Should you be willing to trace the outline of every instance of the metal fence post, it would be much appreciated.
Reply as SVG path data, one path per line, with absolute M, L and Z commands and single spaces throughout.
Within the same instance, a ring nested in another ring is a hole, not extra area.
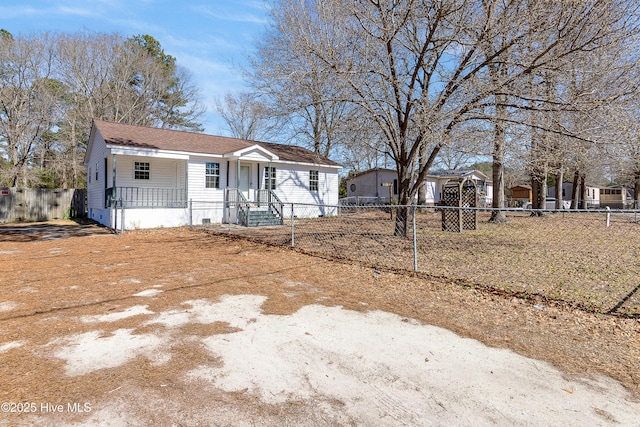
M 292 202 L 291 207 L 291 246 L 294 247 L 295 247 L 295 241 L 294 222 L 294 205 Z
M 608 206 L 606 206 L 606 227 L 609 228 L 610 226 L 610 215 L 611 215 L 610 211 L 610 207 Z
M 193 200 L 191 199 L 189 199 L 189 227 L 193 227 Z
M 412 210 L 412 219 L 413 237 L 413 241 L 414 263 L 414 271 L 417 272 L 418 270 L 418 253 L 417 242 L 416 219 L 416 205 L 413 205 Z

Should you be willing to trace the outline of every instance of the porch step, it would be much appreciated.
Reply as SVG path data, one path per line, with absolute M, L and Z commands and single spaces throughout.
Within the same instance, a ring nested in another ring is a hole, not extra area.
M 279 216 L 273 212 L 267 209 L 252 209 L 249 213 L 247 224 L 248 227 L 266 226 L 275 225 L 281 225 L 282 222 Z

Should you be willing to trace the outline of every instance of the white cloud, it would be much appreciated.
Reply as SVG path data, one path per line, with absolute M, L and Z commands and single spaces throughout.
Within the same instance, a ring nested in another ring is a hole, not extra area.
M 60 14 L 86 17 L 95 15 L 94 11 L 90 9 L 78 8 L 74 8 L 62 6 L 59 7 L 55 10 Z
M 263 24 L 267 22 L 266 18 L 262 16 L 248 12 L 232 12 L 221 10 L 214 11 L 208 6 L 195 6 L 190 8 L 195 12 L 204 14 L 213 18 L 218 21 L 240 22 L 244 23 Z
M 0 7 L 0 15 L 5 19 L 12 18 L 16 18 L 25 16 L 42 15 L 46 14 L 48 12 L 43 9 L 39 9 L 29 6 L 14 6 L 12 7 Z
M 156 34 L 163 33 L 165 30 L 163 26 L 151 24 L 145 21 L 133 19 L 109 19 L 106 21 L 113 24 L 114 26 L 127 29 L 126 33 L 124 33 L 125 36 L 129 36 L 135 34 L 141 33 L 152 34 Z M 121 29 L 119 32 L 123 32 Z

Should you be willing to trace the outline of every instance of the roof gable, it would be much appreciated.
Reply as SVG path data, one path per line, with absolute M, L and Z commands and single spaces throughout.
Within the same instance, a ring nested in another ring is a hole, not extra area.
M 301 147 L 254 141 L 182 131 L 138 126 L 94 120 L 92 130 L 92 136 L 97 129 L 107 145 L 146 150 L 162 150 L 196 154 L 205 154 L 225 156 L 233 156 L 233 153 L 261 153 L 263 157 L 270 158 L 274 160 L 335 166 L 340 166 L 339 164 Z
M 476 169 L 460 169 L 456 170 L 439 170 L 428 173 L 433 177 L 444 178 L 465 178 L 470 177 L 474 175 L 478 177 L 483 180 L 488 180 L 488 176 L 482 172 Z
M 267 160 L 269 161 L 278 160 L 278 156 L 261 146 L 257 144 L 229 153 L 225 153 L 225 157 L 242 157 L 246 159 L 255 160 Z

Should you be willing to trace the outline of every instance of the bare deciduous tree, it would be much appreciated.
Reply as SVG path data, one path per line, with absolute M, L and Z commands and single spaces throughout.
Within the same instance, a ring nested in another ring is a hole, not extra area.
M 275 9 L 276 17 L 288 25 L 280 31 L 287 36 L 287 47 L 300 56 L 310 57 L 315 66 L 296 69 L 306 78 L 321 72 L 323 82 L 331 82 L 336 90 L 322 88 L 323 99 L 345 99 L 367 113 L 376 124 L 395 163 L 399 180 L 399 203 L 406 206 L 418 192 L 440 151 L 451 143 L 454 132 L 463 122 L 484 121 L 494 127 L 494 203 L 502 205 L 504 189 L 502 174 L 505 139 L 504 123 L 511 122 L 510 111 L 529 107 L 529 92 L 526 86 L 530 75 L 549 69 L 569 69 L 574 55 L 593 53 L 637 30 L 634 12 L 638 9 L 631 0 L 605 1 L 549 1 L 445 0 L 436 2 L 371 0 L 358 2 L 295 0 L 282 0 Z M 406 212 L 399 211 L 395 234 L 405 236 L 407 228 Z
M 225 122 L 232 136 L 238 138 L 248 140 L 262 140 L 266 141 L 274 139 L 277 135 L 279 121 L 272 114 L 268 105 L 260 99 L 260 95 L 255 93 L 243 92 L 235 96 L 231 94 L 226 95 L 223 102 L 218 100 L 216 103 L 217 110 Z
M 7 185 L 80 187 L 85 184 L 82 163 L 92 119 L 98 119 L 142 125 L 201 131 L 201 125 L 196 121 L 202 111 L 198 99 L 198 91 L 187 72 L 176 64 L 175 58 L 165 54 L 156 40 L 149 36 L 126 39 L 116 34 L 44 34 L 21 37 L 0 35 L 0 141 L 4 140 L 3 151 L 9 162 L 0 169 L 0 176 Z
M 246 74 L 247 79 L 268 105 L 271 118 L 279 122 L 279 137 L 285 141 L 304 145 L 317 153 L 326 157 L 332 154 L 338 154 L 353 144 L 361 146 L 367 142 L 357 136 L 369 132 L 363 127 L 371 122 L 359 120 L 353 105 L 346 101 L 344 89 L 337 80 L 328 80 L 325 70 L 326 64 L 309 50 L 300 45 L 301 40 L 295 26 L 304 10 L 289 9 L 285 4 L 276 6 L 272 14 L 273 19 L 272 26 L 257 46 L 257 52 L 252 59 L 252 67 Z M 367 147 L 367 151 L 375 151 L 375 147 Z
M 37 174 L 30 173 L 33 152 L 47 129 L 51 128 L 53 117 L 49 115 L 56 100 L 55 87 L 51 84 L 53 47 L 49 36 L 45 34 L 38 38 L 32 39 L 4 36 L 0 38 L 0 137 L 4 144 L 3 148 L 8 160 L 8 168 L 0 171 L 2 180 L 7 185 L 14 187 L 19 184 L 25 187 L 38 182 Z

